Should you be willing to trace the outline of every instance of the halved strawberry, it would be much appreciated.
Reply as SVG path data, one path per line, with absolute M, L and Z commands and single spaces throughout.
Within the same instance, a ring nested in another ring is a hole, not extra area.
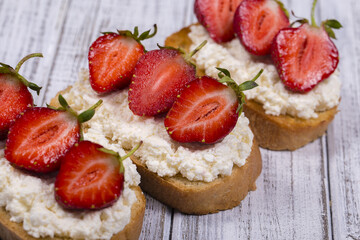
M 35 84 L 28 81 L 18 73 L 21 66 L 25 61 L 33 57 L 42 57 L 42 54 L 38 53 L 34 53 L 36 54 L 31 54 L 23 58 L 14 69 L 8 65 L 1 63 L 0 72 L 0 139 L 5 138 L 10 126 L 17 116 L 21 113 L 27 108 L 33 106 L 33 99 L 31 94 L 28 89 L 28 87 L 33 90 L 34 90 L 39 94 L 41 87 L 39 87 Z
M 233 19 L 236 8 L 238 7 L 242 0 L 195 0 L 194 9 L 196 16 L 198 20 L 208 31 L 210 36 L 215 42 L 220 43 L 229 41 L 234 38 L 233 23 Z
M 234 18 L 234 30 L 244 47 L 251 53 L 257 55 L 265 55 L 270 53 L 272 42 L 275 36 L 279 31 L 281 29 L 289 26 L 288 13 L 281 2 L 273 0 L 244 0 L 237 9 Z
M 311 26 L 305 18 L 298 21 L 303 24 L 297 28 L 287 28 L 280 31 L 275 37 L 272 48 L 271 56 L 281 79 L 287 88 L 295 92 L 305 92 L 309 91 L 313 88 L 320 82 L 330 76 L 335 70 L 338 64 L 339 60 L 338 50 L 330 38 L 335 36 L 331 28 L 339 29 L 341 25 L 337 20 L 327 20 L 321 23 L 321 28 L 317 26 L 314 19 L 314 9 L 317 1 L 315 0 L 313 4 L 311 22 Z
M 143 33 L 139 36 L 138 29 L 136 26 L 133 33 L 126 31 L 119 31 L 116 33 L 107 32 L 96 40 L 90 47 L 88 55 L 90 78 L 90 82 L 93 89 L 98 93 L 105 93 L 113 91 L 117 89 L 123 88 L 129 85 L 134 69 L 135 65 L 140 57 L 144 54 L 145 49 L 141 42 L 142 40 L 150 38 L 155 35 L 157 30 L 156 25 L 154 25 L 155 28 L 154 33 L 150 34 L 150 30 Z
M 221 140 L 230 133 L 235 126 L 238 118 L 241 113 L 245 98 L 243 91 L 258 86 L 254 81 L 259 77 L 262 71 L 253 79 L 238 85 L 230 78 L 230 74 L 227 70 L 218 68 L 221 72 L 219 73 L 220 81 L 210 77 L 204 76 L 188 84 L 186 88 L 181 94 L 168 113 L 164 121 L 166 129 L 171 138 L 179 142 L 190 142 L 215 143 Z M 228 87 L 220 82 L 226 83 Z
M 66 208 L 73 209 L 98 209 L 106 207 L 115 202 L 120 196 L 123 188 L 124 180 L 124 168 L 122 164 L 123 160 L 134 152 L 140 145 L 133 149 L 131 153 L 121 158 L 118 154 L 104 148 L 100 145 L 89 141 L 81 141 L 73 146 L 64 157 L 58 174 L 55 183 L 55 198 L 57 202 Z
M 190 62 L 191 56 L 195 54 L 206 42 L 205 42 L 188 55 L 180 50 L 166 48 L 150 51 L 141 57 L 136 65 L 133 78 L 129 88 L 129 93 L 128 97 L 129 101 L 129 107 L 134 114 L 141 116 L 151 116 L 168 111 L 176 99 L 176 96 L 184 89 L 186 84 L 196 79 L 196 70 L 194 65 Z
M 5 158 L 17 167 L 39 173 L 47 173 L 59 169 L 61 159 L 73 144 L 79 141 L 80 135 L 80 124 L 90 119 L 93 115 L 94 108 L 102 102 L 99 102 L 91 108 L 78 116 L 68 108 L 66 101 L 59 95 L 60 103 L 66 103 L 66 109 L 58 110 L 42 107 L 37 107 L 29 108 L 17 119 L 10 129 L 6 143 L 5 154 Z

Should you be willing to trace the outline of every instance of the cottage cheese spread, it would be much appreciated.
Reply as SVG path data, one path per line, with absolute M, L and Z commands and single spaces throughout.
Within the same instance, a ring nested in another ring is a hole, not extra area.
M 233 131 L 220 142 L 212 145 L 193 144 L 181 144 L 171 139 L 165 129 L 162 117 L 140 117 L 133 114 L 128 106 L 127 88 L 101 97 L 104 102 L 95 115 L 90 121 L 86 123 L 85 130 L 87 138 L 95 140 L 101 144 L 105 143 L 109 141 L 118 148 L 130 149 L 142 139 L 144 144 L 134 153 L 150 171 L 157 173 L 160 176 L 173 176 L 179 173 L 183 176 L 190 180 L 196 180 L 209 182 L 215 179 L 220 175 L 230 175 L 234 164 L 241 166 L 245 164 L 246 159 L 250 154 L 252 145 L 253 135 L 248 125 L 248 119 L 242 115 Z M 90 88 L 87 71 L 80 74 L 80 80 L 74 84 L 70 92 L 63 95 L 75 111 L 83 111 L 96 102 L 100 97 Z
M 124 161 L 125 171 L 125 180 L 123 193 L 116 203 L 110 207 L 96 211 L 66 211 L 55 201 L 54 194 L 54 178 L 43 179 L 26 174 L 12 167 L 4 157 L 3 145 L 1 146 L 0 155 L 0 206 L 5 208 L 11 216 L 10 221 L 22 222 L 24 230 L 30 235 L 37 238 L 42 237 L 52 237 L 57 236 L 66 237 L 70 237 L 74 239 L 110 239 L 113 234 L 118 232 L 122 229 L 129 223 L 131 215 L 131 206 L 137 199 L 134 191 L 128 187 L 138 185 L 140 181 L 140 177 L 136 170 L 136 166 L 128 159 Z M 118 149 L 108 142 L 103 142 L 105 147 L 115 150 Z
M 246 97 L 262 104 L 266 114 L 275 115 L 275 116 L 288 114 L 292 116 L 307 119 L 317 117 L 317 112 L 325 111 L 338 105 L 340 97 L 340 84 L 339 73 L 337 70 L 328 78 L 321 82 L 313 89 L 309 92 L 304 94 L 298 93 L 294 93 L 286 89 L 280 79 L 275 67 L 269 59 L 255 57 L 246 51 L 237 38 L 227 43 L 221 45 L 214 42 L 209 36 L 205 28 L 200 25 L 193 25 L 189 36 L 193 43 L 191 50 L 199 45 L 202 41 L 206 40 L 209 42 L 193 57 L 198 67 L 205 70 L 206 74 L 213 77 L 217 77 L 218 71 L 215 67 L 227 68 L 231 73 L 233 79 L 239 83 L 252 79 L 257 74 L 260 69 L 264 69 L 263 73 L 257 81 L 259 86 L 251 90 L 244 92 Z

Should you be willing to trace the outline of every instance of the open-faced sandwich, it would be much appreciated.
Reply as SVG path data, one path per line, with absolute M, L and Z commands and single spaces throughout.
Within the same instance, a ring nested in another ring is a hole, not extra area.
M 83 124 L 93 116 L 101 100 L 87 110 L 78 114 L 70 107 L 65 99 L 61 96 L 55 101 L 53 107 L 34 107 L 32 97 L 27 90 L 27 86 L 39 92 L 39 87 L 29 82 L 18 73 L 22 63 L 31 57 L 40 55 L 34 54 L 26 57 L 14 68 L 4 64 L 0 68 L 0 108 L 8 110 L 2 112 L 0 119 L 3 135 L 7 139 L 1 143 L 0 150 L 0 238 L 4 240 L 67 239 L 139 239 L 145 208 L 145 198 L 139 186 L 140 178 L 135 166 L 129 158 L 125 159 L 128 155 L 114 143 L 103 140 L 102 136 L 88 138 L 87 134 L 82 132 Z
M 96 115 L 89 121 L 85 123 L 83 129 L 88 139 L 96 139 L 102 146 L 111 143 L 119 149 L 129 150 L 142 140 L 142 146 L 131 156 L 141 176 L 141 188 L 153 197 L 185 213 L 204 214 L 215 212 L 237 206 L 250 190 L 255 190 L 255 182 L 261 171 L 261 158 L 258 146 L 250 129 L 248 119 L 241 113 L 244 95 L 242 91 L 256 86 L 253 80 L 239 86 L 230 78 L 230 74 L 224 69 L 217 70 L 222 80 L 208 77 L 197 78 L 195 67 L 189 60 L 204 44 L 191 53 L 185 55 L 181 50 L 164 48 L 145 52 L 143 47 L 140 55 L 137 49 L 142 47 L 139 41 L 153 35 L 148 32 L 140 39 L 136 28 L 133 33 L 126 31 L 107 34 L 98 38 L 92 45 L 89 52 L 89 71 L 83 69 L 78 82 L 61 92 L 75 111 L 80 112 L 94 104 L 101 98 L 103 102 Z M 132 65 L 132 59 L 137 59 L 136 64 Z M 231 88 L 222 83 L 227 83 Z
M 236 82 L 240 83 L 248 79 L 255 74 L 261 67 L 264 71 L 257 81 L 259 86 L 245 93 L 247 99 L 244 111 L 249 120 L 256 139 L 261 147 L 276 150 L 294 150 L 314 140 L 324 134 L 329 124 L 335 116 L 340 99 L 340 81 L 337 66 L 339 59 L 338 52 L 330 37 L 335 37 L 331 29 L 342 27 L 336 20 L 325 20 L 319 28 L 314 21 L 314 8 L 317 1 L 313 3 L 311 24 L 305 19 L 298 20 L 300 27 L 290 27 L 287 12 L 279 1 L 271 0 L 263 0 L 223 1 L 220 5 L 217 1 L 195 0 L 195 12 L 200 23 L 186 27 L 170 36 L 166 40 L 165 45 L 182 48 L 189 51 L 205 40 L 209 43 L 197 54 L 193 56 L 193 61 L 197 64 L 199 76 L 205 74 L 213 77 L 217 76 L 216 67 L 228 69 Z

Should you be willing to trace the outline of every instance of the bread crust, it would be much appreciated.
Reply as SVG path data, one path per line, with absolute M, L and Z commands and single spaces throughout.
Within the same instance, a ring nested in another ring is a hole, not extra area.
M 145 209 L 146 201 L 144 196 L 139 186 L 134 187 L 130 188 L 136 192 L 137 201 L 133 205 L 131 209 L 131 217 L 130 221 L 123 230 L 113 235 L 112 240 L 135 240 L 139 238 L 141 231 L 142 225 Z M 0 239 L 5 240 L 61 240 L 71 240 L 71 238 L 55 237 L 53 238 L 49 237 L 39 238 L 35 238 L 27 234 L 27 233 L 23 228 L 22 223 L 18 223 L 10 221 L 10 216 L 2 206 L 0 209 Z
M 313 141 L 324 134 L 327 129 L 329 124 L 333 119 L 337 111 L 337 107 L 335 107 L 323 112 L 318 112 L 318 118 L 303 119 L 286 115 L 273 116 L 265 113 L 262 105 L 252 100 L 248 100 L 244 106 L 244 112 L 246 116 L 249 119 L 251 128 L 258 142 L 261 147 L 273 150 L 295 150 Z
M 131 217 L 130 221 L 123 230 L 117 233 L 112 236 L 111 240 L 138 240 L 141 233 L 146 204 L 146 200 L 144 194 L 139 186 L 132 186 L 131 189 L 136 193 L 137 201 L 131 206 Z M 45 240 L 71 240 L 71 238 L 55 237 L 35 238 L 27 234 L 27 232 L 23 229 L 22 224 L 10 221 L 10 216 L 4 208 L 0 208 L 0 240 L 39 240 L 37 239 Z M 50 105 L 54 107 L 59 107 L 58 96 L 67 92 L 71 89 L 71 85 L 65 89 L 57 93 L 55 97 L 50 100 Z
M 140 186 L 142 190 L 148 193 L 155 198 L 164 203 L 184 213 L 191 214 L 205 214 L 212 213 L 232 208 L 240 204 L 240 201 L 245 198 L 248 192 L 256 190 L 255 181 L 260 174 L 262 169 L 262 164 L 260 151 L 256 140 L 254 140 L 250 154 L 246 161 L 245 165 L 241 167 L 234 165 L 231 176 L 220 177 L 211 182 L 190 181 L 183 177 L 179 174 L 172 177 L 161 177 L 151 171 L 135 157 L 131 156 L 132 161 L 136 164 L 137 170 L 141 176 L 141 181 Z M 70 86 L 57 94 L 50 102 L 50 106 L 59 106 L 58 101 L 58 95 L 68 92 L 71 88 Z
M 259 147 L 254 139 L 251 152 L 244 165 L 241 167 L 234 165 L 231 175 L 220 177 L 211 182 L 190 181 L 179 174 L 172 177 L 162 177 L 152 172 L 136 158 L 132 157 L 133 162 L 137 165 L 137 169 L 141 176 L 141 180 L 140 187 L 146 192 L 158 200 L 184 213 L 191 214 L 203 214 L 214 213 L 223 210 L 230 209 L 238 205 L 244 199 L 248 192 L 256 190 L 256 186 L 255 181 L 260 174 L 262 169 L 262 162 Z
M 317 112 L 318 116 L 317 118 L 303 119 L 286 115 L 273 116 L 265 113 L 262 104 L 258 103 L 253 100 L 247 100 L 244 106 L 244 113 L 249 119 L 251 128 L 260 147 L 272 150 L 295 150 L 313 141 L 324 134 L 329 124 L 333 119 L 337 111 L 337 107 L 321 112 Z M 189 53 L 189 48 L 192 42 L 188 35 L 190 32 L 190 25 L 171 35 L 165 40 L 165 46 L 180 47 Z M 199 76 L 204 75 L 204 69 L 197 69 L 197 73 Z

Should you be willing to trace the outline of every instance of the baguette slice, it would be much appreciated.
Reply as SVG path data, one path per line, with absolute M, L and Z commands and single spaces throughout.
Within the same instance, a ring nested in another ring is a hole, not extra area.
M 131 208 L 131 215 L 130 222 L 120 231 L 112 236 L 111 240 L 134 240 L 138 239 L 141 233 L 146 204 L 146 200 L 144 194 L 139 186 L 135 186 L 130 188 L 136 193 L 137 200 Z M 27 232 L 23 229 L 22 224 L 10 221 L 10 216 L 3 207 L 0 210 L 0 240 L 34 240 L 38 239 L 47 240 L 71 240 L 71 238 L 55 237 L 35 238 L 27 234 Z M 50 105 L 55 107 L 59 107 L 58 98 L 58 94 L 67 92 L 72 87 L 68 87 L 68 88 L 58 93 L 55 98 L 51 99 Z
M 247 100 L 244 106 L 244 112 L 250 122 L 250 126 L 260 147 L 272 150 L 295 150 L 313 141 L 324 134 L 329 124 L 333 119 L 337 111 L 337 107 L 335 107 L 323 112 L 318 112 L 318 117 L 310 119 L 303 119 L 286 115 L 275 116 L 266 114 L 261 104 L 251 100 Z M 190 32 L 190 25 L 169 36 L 165 41 L 165 45 L 177 48 L 179 47 L 188 52 L 192 42 L 188 35 Z M 197 69 L 197 73 L 199 76 L 204 75 L 204 69 Z
M 262 163 L 260 151 L 256 140 L 254 139 L 250 155 L 246 160 L 246 164 L 241 167 L 234 165 L 231 176 L 218 177 L 215 181 L 210 182 L 190 181 L 179 174 L 172 177 L 161 177 L 149 170 L 140 160 L 133 156 L 130 157 L 136 165 L 141 178 L 140 186 L 144 192 L 148 193 L 156 199 L 184 213 L 191 214 L 204 214 L 213 213 L 232 208 L 240 204 L 241 200 L 244 199 L 248 192 L 256 190 L 255 181 L 260 174 L 262 169 Z M 50 101 L 50 105 L 56 106 L 58 95 Z M 62 94 L 70 90 L 70 86 L 57 94 Z
M 143 219 L 145 210 L 145 204 L 146 200 L 139 186 L 131 187 L 135 192 L 137 197 L 137 201 L 133 205 L 131 209 L 131 217 L 130 221 L 123 230 L 117 233 L 112 236 L 111 240 L 135 240 L 139 238 L 141 232 Z M 3 240 L 59 240 L 71 240 L 71 238 L 54 237 L 54 238 L 49 237 L 41 238 L 35 238 L 27 234 L 27 232 L 22 228 L 22 223 L 18 223 L 10 221 L 10 216 L 3 207 L 0 210 L 0 239 Z
M 249 156 L 246 160 L 246 164 L 241 167 L 234 165 L 231 175 L 220 177 L 211 182 L 190 181 L 179 174 L 172 177 L 161 177 L 154 173 L 148 170 L 146 166 L 137 159 L 132 157 L 133 162 L 137 165 L 137 169 L 141 176 L 141 180 L 140 187 L 146 192 L 158 200 L 184 213 L 191 214 L 203 214 L 214 213 L 223 210 L 230 209 L 238 205 L 244 199 L 248 192 L 256 190 L 255 181 L 261 172 L 262 164 L 259 148 L 255 140 L 253 141 L 252 150 Z

